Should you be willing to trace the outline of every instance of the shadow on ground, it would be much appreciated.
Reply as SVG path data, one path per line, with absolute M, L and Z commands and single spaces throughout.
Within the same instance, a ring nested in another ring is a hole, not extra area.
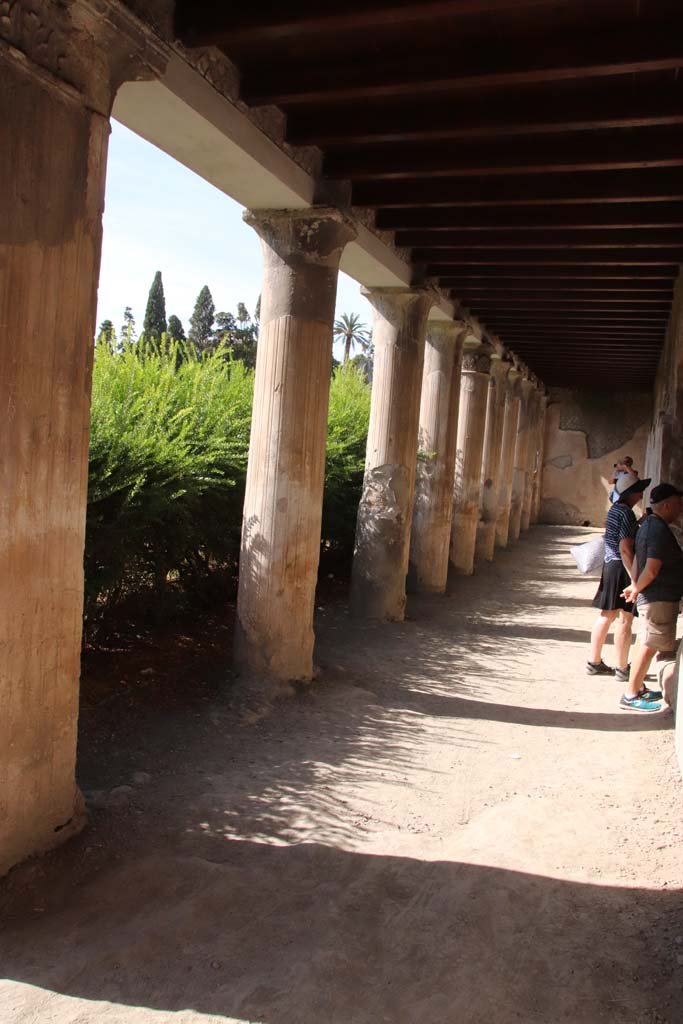
M 672 922 L 677 901 L 674 894 L 575 883 L 482 866 L 350 853 L 315 843 L 278 847 L 195 834 L 185 857 L 147 857 L 108 874 L 93 891 L 77 892 L 73 907 L 2 938 L 4 976 L 50 993 L 174 1013 L 191 1009 L 203 1014 L 273 1024 L 379 1024 L 554 1022 L 596 1024 L 596 1006 L 611 1024 L 672 1019 L 651 1013 L 653 995 L 649 962 L 653 934 Z M 67 1020 L 90 1021 L 94 1008 L 69 1007 Z M 57 1020 L 58 995 L 43 1003 L 44 1020 Z
M 523 645 L 584 644 L 584 631 L 535 622 L 557 596 L 561 623 L 561 581 L 577 582 L 565 552 L 577 531 L 544 531 L 483 569 L 476 580 L 451 579 L 447 598 L 413 598 L 408 622 L 391 626 L 351 622 L 343 607 L 325 608 L 318 616 L 320 678 L 315 686 L 267 714 L 233 687 L 191 686 L 161 710 L 127 692 L 122 701 L 82 710 L 79 779 L 89 795 L 128 783 L 137 770 L 152 777 L 119 807 L 93 811 L 90 829 L 68 846 L 12 874 L 0 887 L 7 923 L 0 938 L 0 963 L 3 976 L 41 992 L 0 984 L 0 1018 L 30 1024 L 103 1021 L 127 1024 L 129 1008 L 140 1007 L 193 1020 L 185 1011 L 268 1024 L 565 1024 L 679 1024 L 680 1008 L 671 1007 L 674 937 L 680 929 L 681 894 L 576 882 L 475 864 L 367 853 L 357 849 L 367 833 L 384 827 L 382 805 L 371 822 L 339 798 L 346 790 L 371 792 L 380 776 L 414 791 L 422 742 L 436 729 L 443 748 L 466 749 L 474 760 L 484 741 L 474 724 L 483 720 L 553 729 L 624 731 L 662 729 L 666 721 L 523 705 L 518 696 L 529 683 Z M 528 576 L 510 578 L 521 554 L 531 567 Z M 668 953 L 654 974 L 651 959 L 658 942 Z M 87 1000 L 89 1004 L 59 1004 L 62 995 Z M 160 1019 L 133 1010 L 135 1023 Z M 462 774 L 451 785 L 468 785 Z

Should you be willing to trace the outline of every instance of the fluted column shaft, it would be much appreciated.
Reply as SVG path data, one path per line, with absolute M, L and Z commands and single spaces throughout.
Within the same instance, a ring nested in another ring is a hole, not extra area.
M 529 410 L 529 441 L 526 455 L 527 463 L 524 494 L 520 527 L 522 532 L 528 530 L 531 522 L 531 515 L 538 450 L 538 432 L 541 415 L 541 407 L 542 393 L 536 385 L 530 395 Z
M 314 599 L 319 557 L 333 322 L 339 261 L 345 244 L 356 235 L 347 220 L 335 210 L 317 208 L 293 211 L 249 211 L 244 218 L 261 236 L 264 261 L 259 338 L 241 546 L 235 653 L 238 668 L 253 681 L 279 684 L 312 677 Z
M 481 473 L 486 417 L 490 364 L 490 349 L 486 345 L 465 346 L 462 363 L 460 406 L 456 450 L 456 463 L 454 489 L 454 507 L 451 533 L 450 560 L 457 572 L 470 575 L 474 570 L 474 558 L 481 493 Z
M 538 452 L 536 473 L 534 479 L 534 484 L 532 502 L 531 523 L 535 524 L 539 522 L 542 492 L 545 439 L 546 409 L 547 407 L 547 396 L 543 395 L 541 399 L 541 406 L 538 427 L 538 435 L 537 446 Z
M 480 516 L 477 532 L 475 556 L 492 562 L 494 555 L 496 528 L 500 512 L 500 481 L 502 462 L 502 442 L 505 412 L 506 379 L 510 369 L 510 363 L 504 361 L 496 355 L 492 359 L 487 402 L 487 408 L 482 467 L 482 488 Z
M 528 476 L 528 457 L 530 438 L 531 395 L 534 389 L 533 381 L 523 378 L 520 410 L 515 448 L 512 494 L 508 540 L 516 541 L 520 534 L 523 508 Z
M 374 308 L 373 339 L 375 348 L 371 408 L 363 492 L 359 506 L 351 586 L 351 610 L 354 615 L 389 621 L 401 621 L 404 617 L 406 584 L 415 481 L 418 425 L 427 316 L 434 299 L 425 292 L 407 289 L 374 289 L 364 292 Z
M 453 504 L 453 491 L 458 414 L 460 397 L 460 368 L 465 326 L 459 322 L 435 322 L 428 323 L 421 391 L 415 497 L 411 535 L 409 575 L 418 591 L 441 593 L 446 589 Z
M 529 425 L 529 441 L 527 457 L 528 470 L 526 477 L 526 486 L 524 492 L 524 502 L 522 508 L 521 529 L 525 530 L 529 528 L 533 511 L 533 496 L 535 492 L 539 463 L 539 451 L 540 437 L 539 433 L 543 410 L 543 391 L 539 384 L 531 393 L 531 413 Z
M 75 777 L 83 607 L 91 384 L 110 111 L 116 87 L 130 70 L 128 43 L 121 46 L 107 19 L 94 17 L 86 32 L 72 4 L 3 4 L 0 25 L 0 407 L 2 411 L 2 450 L 0 456 L 0 876 L 21 860 L 64 841 L 82 827 L 86 819 Z
M 500 476 L 499 502 L 500 512 L 496 527 L 496 545 L 504 548 L 508 546 L 513 480 L 515 450 L 521 403 L 521 373 L 513 366 L 510 370 L 506 381 L 505 396 L 504 422 L 501 446 L 502 452 Z

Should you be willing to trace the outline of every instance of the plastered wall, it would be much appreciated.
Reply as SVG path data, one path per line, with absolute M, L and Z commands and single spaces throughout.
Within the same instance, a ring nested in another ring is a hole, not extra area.
M 631 455 L 638 470 L 644 472 L 648 436 L 652 419 L 652 395 L 644 391 L 610 395 L 551 388 L 547 410 L 540 522 L 553 524 L 602 526 L 609 506 L 608 492 L 614 464 L 620 457 Z

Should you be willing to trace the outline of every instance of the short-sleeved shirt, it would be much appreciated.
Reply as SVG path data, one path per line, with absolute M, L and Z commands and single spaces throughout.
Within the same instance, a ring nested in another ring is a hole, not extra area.
M 663 562 L 656 579 L 639 594 L 639 600 L 648 603 L 659 601 L 679 602 L 683 594 L 683 552 L 666 522 L 654 513 L 647 518 L 638 531 L 636 539 L 636 551 L 638 576 L 643 572 L 648 558 L 654 558 Z
M 619 548 L 620 541 L 629 538 L 635 538 L 638 531 L 637 520 L 630 506 L 624 502 L 614 503 L 608 512 L 605 527 L 605 549 L 604 562 L 621 561 L 621 554 Z

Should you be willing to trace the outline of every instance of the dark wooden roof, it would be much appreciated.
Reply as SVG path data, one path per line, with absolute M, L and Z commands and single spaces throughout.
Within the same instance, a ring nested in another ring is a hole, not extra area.
M 241 98 L 250 105 L 275 104 L 287 115 L 287 142 L 321 147 L 325 178 L 350 182 L 354 205 L 375 209 L 377 227 L 394 232 L 397 244 L 411 249 L 416 281 L 432 276 L 527 362 L 546 384 L 604 387 L 652 384 L 670 310 L 674 278 L 683 259 L 683 41 L 683 0 L 374 0 L 257 0 L 252 4 L 203 0 L 178 0 L 176 33 L 188 45 L 218 45 L 241 71 Z

